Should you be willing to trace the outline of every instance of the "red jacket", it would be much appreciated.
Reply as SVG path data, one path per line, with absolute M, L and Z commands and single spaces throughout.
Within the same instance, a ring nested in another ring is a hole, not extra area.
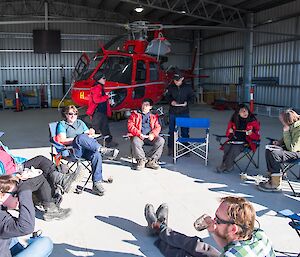
M 137 112 L 138 111 L 132 111 L 131 115 L 128 120 L 128 131 L 131 136 L 137 136 L 141 138 L 142 118 L 142 114 Z M 158 136 L 161 130 L 161 126 L 159 123 L 158 119 L 158 115 L 155 115 L 150 113 L 150 124 L 151 132 L 156 137 Z
M 260 135 L 259 131 L 260 129 L 260 125 L 259 121 L 255 120 L 248 122 L 246 126 L 246 130 L 252 130 L 252 132 L 250 135 L 246 135 L 246 141 L 248 142 L 251 149 L 251 150 L 255 152 L 256 150 L 256 144 L 252 141 L 259 141 L 260 139 Z M 229 121 L 226 132 L 226 137 L 227 135 L 228 139 L 225 143 L 229 141 L 230 141 L 234 134 L 229 132 L 230 128 L 232 128 L 234 132 L 237 128 L 235 123 L 231 121 Z M 223 147 L 220 148 L 223 150 Z
M 91 117 L 94 113 L 99 103 L 106 102 L 107 104 L 107 116 L 110 117 L 112 113 L 110 105 L 108 100 L 109 98 L 109 96 L 105 94 L 103 96 L 102 93 L 102 86 L 101 84 L 97 84 L 90 89 L 89 100 L 88 107 L 86 113 L 88 115 Z

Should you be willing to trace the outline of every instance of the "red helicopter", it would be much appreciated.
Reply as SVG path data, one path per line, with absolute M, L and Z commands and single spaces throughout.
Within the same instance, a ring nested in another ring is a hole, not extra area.
M 170 52 L 170 44 L 162 33 L 162 25 L 158 24 L 149 24 L 143 21 L 127 24 L 126 28 L 131 31 L 132 38 L 124 42 L 122 49 L 114 50 L 107 50 L 102 46 L 91 60 L 86 53 L 83 53 L 76 65 L 73 74 L 73 82 L 71 88 L 71 97 L 75 104 L 87 107 L 90 89 L 95 83 L 94 77 L 97 72 L 101 72 L 105 74 L 106 78 L 105 90 L 110 97 L 110 103 L 113 111 L 120 111 L 140 108 L 143 98 L 151 98 L 155 104 L 162 99 L 168 85 L 172 80 L 175 69 L 163 70 L 162 65 L 165 59 L 165 55 Z M 195 62 L 195 57 L 193 61 L 193 66 L 191 70 L 181 71 L 187 80 L 197 77 L 206 77 L 204 76 L 198 76 L 193 74 Z M 147 40 L 147 31 L 154 31 L 154 39 L 149 43 Z M 108 43 L 112 45 L 123 36 L 119 36 Z

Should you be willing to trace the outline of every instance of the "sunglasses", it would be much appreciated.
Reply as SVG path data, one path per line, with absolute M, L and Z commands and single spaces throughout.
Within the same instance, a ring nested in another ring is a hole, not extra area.
M 3 192 L 3 193 L 11 195 L 13 197 L 17 197 L 18 195 L 17 191 L 14 191 L 10 192 Z
M 78 115 L 78 113 L 67 113 L 69 116 Z
M 233 221 L 228 221 L 221 219 L 216 215 L 215 216 L 215 220 L 217 224 L 235 224 L 235 222 Z

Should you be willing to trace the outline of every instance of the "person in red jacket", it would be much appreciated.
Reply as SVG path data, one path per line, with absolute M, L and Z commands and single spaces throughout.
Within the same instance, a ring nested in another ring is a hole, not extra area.
M 235 112 L 232 116 L 228 124 L 226 135 L 228 139 L 221 148 L 224 152 L 222 164 L 217 168 L 217 172 L 230 172 L 233 168 L 235 158 L 242 152 L 244 151 L 245 145 L 246 142 L 254 153 L 256 150 L 256 145 L 254 141 L 260 140 L 260 136 L 259 132 L 260 128 L 260 123 L 245 104 L 240 104 Z
M 86 114 L 90 116 L 92 121 L 92 126 L 96 133 L 100 133 L 104 136 L 110 136 L 106 141 L 108 147 L 116 147 L 118 144 L 112 141 L 112 136 L 109 128 L 108 117 L 112 115 L 111 108 L 109 101 L 109 96 L 104 92 L 104 87 L 106 80 L 105 75 L 100 70 L 95 74 L 94 78 L 96 82 L 94 86 L 90 90 L 89 101 L 87 110 Z
M 137 111 L 133 111 L 130 116 L 128 122 L 128 132 L 131 137 L 131 145 L 132 149 L 133 157 L 137 159 L 137 163 L 136 170 L 142 170 L 145 166 L 149 168 L 156 169 L 160 168 L 158 161 L 162 154 L 165 141 L 159 134 L 161 130 L 161 126 L 158 120 L 158 116 L 150 113 L 154 102 L 150 99 L 143 99 L 141 110 Z M 144 143 L 153 146 L 147 157 L 143 149 Z

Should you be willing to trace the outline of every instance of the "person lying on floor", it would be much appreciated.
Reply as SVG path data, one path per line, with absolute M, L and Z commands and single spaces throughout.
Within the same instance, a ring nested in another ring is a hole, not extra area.
M 20 181 L 15 177 L 8 175 L 0 176 L 0 203 L 1 207 L 0 212 L 0 249 L 1 257 L 21 256 L 42 257 L 46 257 L 50 255 L 53 248 L 53 244 L 50 238 L 37 236 L 32 240 L 29 241 L 29 245 L 26 247 L 19 243 L 18 237 L 28 235 L 34 231 L 35 223 L 35 211 L 32 199 L 32 184 L 24 181 Z M 17 218 L 13 216 L 6 210 L 13 209 L 18 209 L 20 210 Z
M 206 257 L 227 256 L 225 257 L 240 256 L 275 257 L 275 253 L 270 241 L 264 232 L 260 229 L 254 228 L 256 216 L 254 208 L 251 203 L 241 197 L 235 197 L 229 196 L 221 198 L 221 202 L 215 213 L 215 218 L 213 219 L 209 216 L 205 217 L 206 227 L 219 247 L 222 248 L 221 253 L 216 249 L 210 245 L 203 242 L 201 238 L 197 237 L 190 237 L 170 229 L 167 224 L 168 216 L 168 208 L 166 204 L 162 204 L 155 213 L 153 205 L 148 203 L 145 207 L 144 213 L 148 224 L 148 229 L 160 237 L 155 243 L 163 255 L 167 257 L 179 256 L 186 257 Z
M 103 147 L 98 143 L 96 139 L 92 138 L 95 133 L 95 129 L 88 129 L 85 123 L 81 120 L 77 119 L 78 115 L 78 111 L 76 107 L 72 105 L 63 108 L 61 112 L 62 116 L 64 120 L 59 122 L 57 126 L 56 135 L 55 140 L 60 143 L 66 145 L 71 145 L 73 149 L 73 153 L 76 158 L 83 158 L 87 160 L 91 161 L 92 170 L 93 190 L 97 195 L 103 196 L 105 191 L 102 181 L 103 181 L 102 170 L 102 158 L 101 154 L 108 156 L 111 159 L 115 159 L 119 153 L 119 149 L 114 149 Z
M 245 143 L 249 145 L 250 149 L 254 152 L 256 151 L 256 144 L 253 142 L 260 140 L 260 132 L 259 134 L 260 127 L 260 123 L 256 118 L 253 113 L 251 113 L 247 105 L 243 104 L 240 104 L 237 109 L 232 116 L 228 124 L 226 132 L 227 141 L 222 145 L 221 150 L 224 150 L 224 153 L 222 163 L 217 169 L 217 173 L 227 173 L 232 171 L 234 165 L 234 161 L 238 155 L 244 151 L 245 147 Z
M 300 158 L 300 117 L 298 113 L 291 109 L 287 109 L 279 115 L 279 119 L 282 124 L 283 128 L 283 139 L 278 141 L 273 141 L 271 145 L 266 145 L 265 156 L 268 172 L 269 179 L 266 183 L 261 182 L 258 187 L 261 191 L 272 192 L 277 192 L 282 190 L 281 186 L 282 180 L 282 163 L 284 162 L 296 160 Z

